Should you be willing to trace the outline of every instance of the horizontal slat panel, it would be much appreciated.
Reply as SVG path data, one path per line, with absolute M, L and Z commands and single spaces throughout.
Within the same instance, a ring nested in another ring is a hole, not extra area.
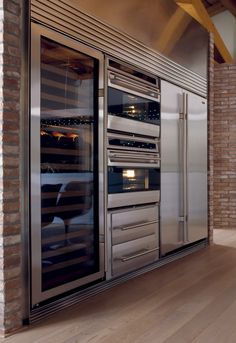
M 111 56 L 114 56 L 165 79 L 169 81 L 205 97 L 207 96 L 207 80 L 199 75 L 187 69 L 165 57 L 129 36 L 110 26 L 98 20 L 87 14 L 82 13 L 78 8 L 72 5 L 69 1 L 63 0 L 32 0 L 32 19 L 71 37 L 94 47 Z

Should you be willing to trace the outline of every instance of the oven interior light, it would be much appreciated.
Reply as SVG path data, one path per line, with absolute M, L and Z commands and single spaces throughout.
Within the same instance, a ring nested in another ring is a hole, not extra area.
M 123 177 L 132 178 L 136 177 L 135 176 L 135 170 L 123 170 Z

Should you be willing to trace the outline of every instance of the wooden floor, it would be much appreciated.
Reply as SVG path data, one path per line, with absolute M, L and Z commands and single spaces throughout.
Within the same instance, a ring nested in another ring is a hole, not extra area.
M 225 231 L 217 230 L 215 234 L 215 245 L 205 249 L 132 280 L 94 297 L 83 303 L 52 317 L 13 336 L 1 341 L 12 343 L 143 343 L 187 343 L 191 342 L 198 343 L 236 343 L 236 231 Z

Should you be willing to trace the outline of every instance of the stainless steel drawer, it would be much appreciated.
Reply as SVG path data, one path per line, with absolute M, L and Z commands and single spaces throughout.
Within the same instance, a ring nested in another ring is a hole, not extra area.
M 143 207 L 129 210 L 125 211 L 120 211 L 110 214 L 111 218 L 111 224 L 112 243 L 113 245 L 136 239 L 158 233 L 159 224 L 158 220 L 159 216 L 159 207 L 155 205 L 153 206 Z
M 125 206 L 139 205 L 151 203 L 160 202 L 160 190 L 152 190 L 147 191 L 140 191 L 134 192 L 120 193 L 108 194 L 108 208 L 122 207 Z
M 146 237 L 127 242 L 122 244 L 114 245 L 112 248 L 112 275 L 115 276 L 123 274 L 134 270 L 158 260 L 159 256 L 159 252 L 158 235 L 151 235 Z

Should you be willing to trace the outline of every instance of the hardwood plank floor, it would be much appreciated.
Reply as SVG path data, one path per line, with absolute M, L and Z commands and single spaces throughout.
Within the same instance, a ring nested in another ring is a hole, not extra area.
M 32 325 L 16 335 L 0 340 L 0 342 L 13 343 L 160 343 L 236 343 L 236 327 L 235 323 L 236 311 L 236 230 L 217 230 L 215 234 L 214 245 L 127 282 L 60 313 L 36 325 Z

